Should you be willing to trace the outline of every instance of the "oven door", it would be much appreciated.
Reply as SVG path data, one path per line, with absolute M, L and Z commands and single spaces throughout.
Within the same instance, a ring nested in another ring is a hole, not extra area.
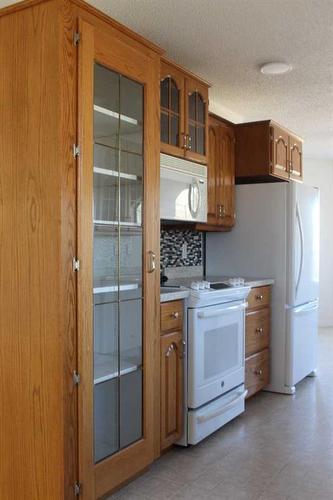
M 246 302 L 238 301 L 195 309 L 188 309 L 188 408 L 194 409 L 229 391 L 244 382 L 244 342 L 245 312 Z

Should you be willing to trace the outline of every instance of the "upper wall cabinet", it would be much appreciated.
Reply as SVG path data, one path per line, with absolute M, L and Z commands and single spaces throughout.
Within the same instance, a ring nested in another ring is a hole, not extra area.
M 160 101 L 161 105 L 161 151 L 164 153 L 185 158 L 202 163 L 207 163 L 208 147 L 208 84 L 202 81 L 166 60 L 162 60 L 161 65 Z
M 235 223 L 235 129 L 234 125 L 225 122 L 214 115 L 209 115 L 209 151 L 208 174 L 208 185 L 207 224 L 201 224 L 197 226 L 197 230 L 210 231 L 226 231 L 231 230 Z
M 289 180 L 303 181 L 302 150 L 303 141 L 286 129 L 271 121 L 262 121 L 236 125 L 236 183 L 261 182 L 272 182 L 280 180 L 290 181 Z

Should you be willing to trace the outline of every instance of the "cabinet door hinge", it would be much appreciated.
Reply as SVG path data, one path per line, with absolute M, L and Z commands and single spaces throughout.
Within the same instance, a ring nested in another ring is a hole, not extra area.
M 73 157 L 75 158 L 80 156 L 80 146 L 75 144 L 73 146 Z
M 80 383 L 81 379 L 80 375 L 77 371 L 73 371 L 73 381 L 75 385 L 78 385 Z
M 80 40 L 80 33 L 78 32 L 74 32 L 73 39 L 73 45 L 76 46 L 79 44 Z
M 73 267 L 73 271 L 79 271 L 80 269 L 80 260 L 79 260 L 74 257 L 72 263 Z
M 81 493 L 82 486 L 80 482 L 76 481 L 78 482 L 75 482 L 74 486 L 74 490 L 75 496 L 79 496 Z

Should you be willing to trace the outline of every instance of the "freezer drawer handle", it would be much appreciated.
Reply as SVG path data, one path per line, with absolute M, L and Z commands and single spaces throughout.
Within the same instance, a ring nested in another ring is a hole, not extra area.
M 203 423 L 211 419 L 223 414 L 239 402 L 245 399 L 248 393 L 248 390 L 244 390 L 240 395 L 238 392 L 238 396 L 229 403 L 221 408 L 217 410 L 206 415 L 198 416 L 197 418 L 197 422 L 199 423 Z
M 210 311 L 202 311 L 198 312 L 198 317 L 201 318 L 209 318 L 213 317 L 220 316 L 226 313 L 238 310 L 246 309 L 248 305 L 248 303 L 247 302 L 234 306 L 230 306 L 225 308 L 217 309 Z

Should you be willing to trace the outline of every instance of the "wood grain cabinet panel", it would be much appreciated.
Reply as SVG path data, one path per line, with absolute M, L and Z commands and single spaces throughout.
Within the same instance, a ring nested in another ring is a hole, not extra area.
M 273 126 L 270 128 L 271 138 L 271 146 L 272 150 L 271 165 L 271 171 L 273 175 L 283 179 L 289 180 L 289 136 L 287 132 L 281 128 L 277 126 Z
M 290 175 L 291 179 L 296 180 L 302 180 L 303 176 L 302 150 L 303 142 L 296 137 L 290 135 L 289 139 L 289 143 L 290 165 Z
M 182 330 L 183 324 L 183 305 L 182 301 L 176 300 L 178 301 L 174 301 L 166 302 L 161 304 L 161 333 L 164 333 L 170 331 Z
M 182 433 L 183 409 L 183 354 L 182 331 L 166 334 L 161 337 L 161 451 L 170 446 L 179 439 Z
M 263 388 L 269 383 L 269 351 L 270 350 L 266 349 L 262 351 L 251 356 L 246 359 L 245 368 L 245 385 L 248 392 L 247 397 L 250 397 Z
M 247 356 L 268 347 L 269 346 L 270 332 L 270 310 L 267 306 L 265 308 L 250 312 L 247 313 L 246 318 L 246 344 L 245 348 Z
M 265 182 L 288 181 L 292 180 L 303 181 L 302 158 L 302 147 L 303 141 L 292 132 L 270 120 L 245 123 L 236 125 L 236 184 L 256 182 Z
M 196 226 L 198 230 L 207 231 L 227 231 L 231 230 L 235 223 L 235 133 L 234 126 L 213 115 L 209 115 L 209 155 L 207 176 L 208 178 L 208 203 L 207 224 L 199 224 Z
M 248 309 L 253 309 L 253 308 L 269 306 L 270 305 L 271 287 L 269 286 L 265 286 L 261 287 L 257 287 L 253 288 L 249 294 L 247 299 L 248 305 Z
M 271 312 L 270 308 L 271 292 L 271 286 L 253 287 L 248 297 L 248 306 L 246 310 L 245 329 L 245 372 L 245 385 L 248 392 L 247 398 L 253 395 L 269 383 L 270 366 L 269 361 L 270 331 L 270 324 Z

